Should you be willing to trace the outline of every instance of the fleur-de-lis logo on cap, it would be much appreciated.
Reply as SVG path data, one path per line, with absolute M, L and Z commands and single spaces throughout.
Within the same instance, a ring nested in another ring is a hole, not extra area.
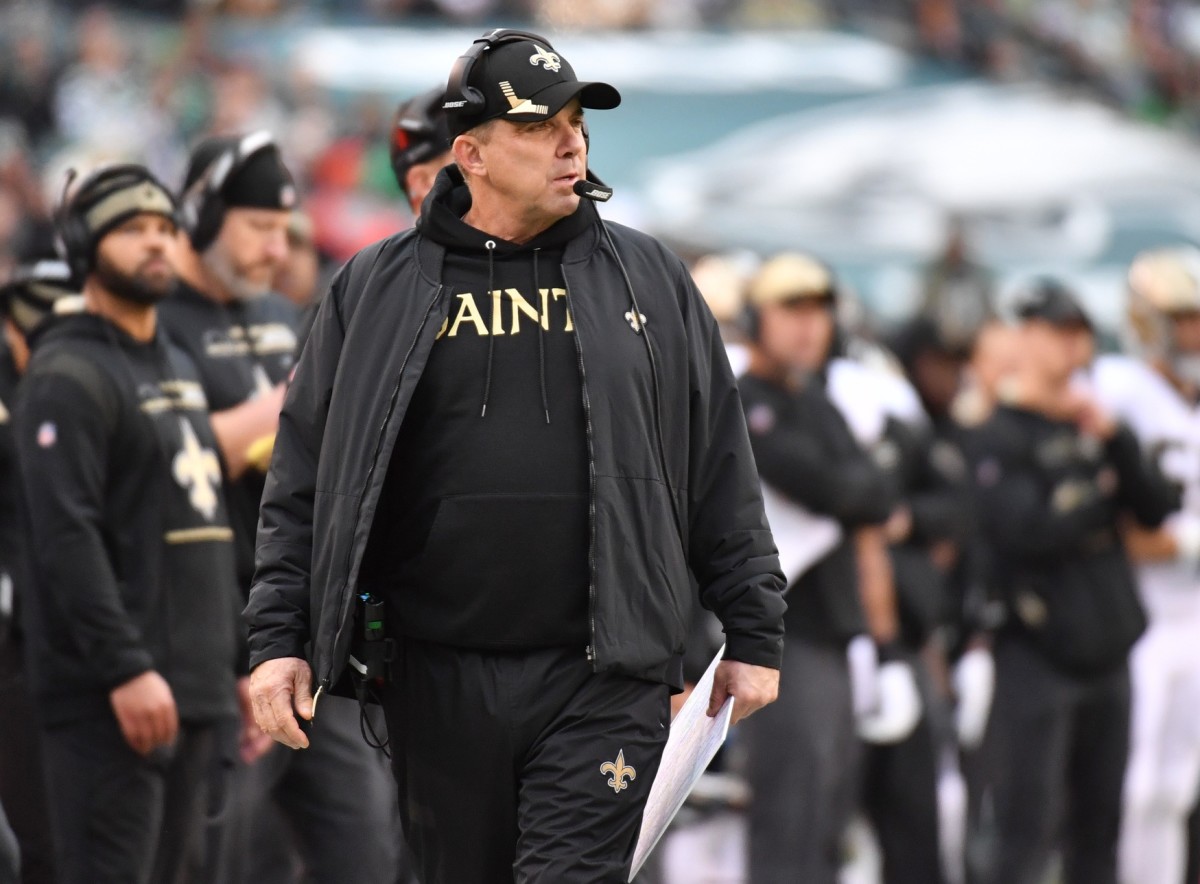
M 558 72 L 561 66 L 561 62 L 559 57 L 556 53 L 548 51 L 534 44 L 537 51 L 529 59 L 531 65 L 537 66 L 540 62 L 546 70 L 553 72 Z
M 620 750 L 615 762 L 606 762 L 600 766 L 600 773 L 610 775 L 607 784 L 617 793 L 629 787 L 626 778 L 630 781 L 636 779 L 637 773 L 633 767 L 625 765 L 623 754 L 623 750 Z

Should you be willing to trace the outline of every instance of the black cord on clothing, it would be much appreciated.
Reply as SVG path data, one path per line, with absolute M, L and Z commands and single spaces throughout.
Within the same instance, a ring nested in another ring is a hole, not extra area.
M 539 372 L 543 407 L 547 424 L 550 424 L 550 414 L 549 410 L 546 380 L 544 345 L 545 329 L 541 322 L 538 323 L 539 331 L 538 335 L 539 341 Z M 538 269 L 538 254 L 541 249 L 533 249 L 533 279 L 534 283 L 533 296 L 536 303 L 540 298 L 540 291 Z
M 368 714 L 367 703 L 368 694 L 382 709 L 383 703 L 378 693 L 373 686 L 363 679 L 354 678 L 355 692 L 360 708 L 360 733 L 364 741 L 370 746 L 383 752 L 387 758 L 391 759 L 390 744 L 390 734 L 381 740 L 376 732 Z
M 493 364 L 495 335 L 488 335 L 489 340 L 488 349 L 488 360 L 486 370 L 481 413 L 481 418 L 485 416 L 490 389 Z M 488 253 L 488 287 L 487 296 L 491 299 L 494 283 L 494 252 L 496 245 L 494 240 L 488 239 L 484 245 Z

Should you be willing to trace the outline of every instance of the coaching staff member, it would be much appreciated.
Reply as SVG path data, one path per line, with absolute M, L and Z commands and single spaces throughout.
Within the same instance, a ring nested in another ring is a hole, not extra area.
M 1033 282 L 1016 303 L 1022 346 L 1020 369 L 1000 387 L 1000 406 L 970 438 L 983 536 L 991 549 L 995 581 L 1008 613 L 995 638 L 996 693 L 983 749 L 987 770 L 980 788 L 994 809 L 994 832 L 979 832 L 995 844 L 995 855 L 976 854 L 980 884 L 1036 884 L 1044 879 L 1055 847 L 1061 849 L 1065 884 L 1116 884 L 1122 785 L 1129 747 L 1130 701 L 1129 651 L 1147 624 L 1119 530 L 1126 519 L 1153 528 L 1180 505 L 1177 493 L 1143 455 L 1134 433 L 1108 415 L 1092 396 L 1073 387 L 1075 334 L 1088 321 L 1072 292 L 1051 278 Z
M 30 526 L 34 589 L 25 596 L 29 664 L 42 721 L 58 879 L 62 883 L 181 881 L 202 832 L 205 776 L 214 750 L 214 722 L 235 711 L 236 591 L 233 545 L 208 407 L 194 367 L 182 352 L 168 345 L 157 321 L 155 304 L 176 284 L 171 262 L 176 238 L 174 198 L 141 166 L 106 167 L 83 181 L 62 215 L 61 232 L 76 278 L 82 278 L 86 313 L 60 317 L 38 337 L 17 407 L 16 436 Z
M 776 696 L 782 641 L 782 577 L 766 520 L 735 383 L 715 323 L 681 262 L 648 236 L 602 220 L 576 191 L 598 192 L 587 179 L 582 107 L 614 108 L 620 95 L 608 84 L 583 82 L 543 37 L 497 30 L 476 41 L 451 74 L 447 98 L 455 164 L 441 173 L 415 229 L 363 250 L 340 273 L 322 307 L 288 393 L 264 498 L 250 605 L 252 694 L 263 729 L 295 749 L 308 744 L 292 713 L 308 719 L 345 670 L 357 595 L 369 591 L 384 600 L 398 656 L 384 697 L 405 831 L 424 882 L 624 881 L 644 802 L 666 739 L 669 690 L 681 687 L 681 657 L 695 580 L 702 600 L 724 623 L 728 648 L 712 696 L 713 709 L 729 694 L 744 717 Z

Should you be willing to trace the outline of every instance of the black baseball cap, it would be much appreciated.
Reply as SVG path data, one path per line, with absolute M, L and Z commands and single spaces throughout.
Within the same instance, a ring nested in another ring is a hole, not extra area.
M 216 136 L 205 139 L 194 149 L 190 157 L 184 183 L 185 193 L 217 162 L 231 162 L 235 166 L 226 170 L 218 190 L 227 208 L 258 208 L 283 211 L 293 209 L 296 204 L 296 190 L 291 173 L 284 164 L 278 147 L 266 132 L 258 132 L 245 136 Z
M 397 109 L 393 123 L 390 142 L 390 157 L 392 168 L 401 189 L 407 193 L 405 181 L 407 171 L 413 166 L 430 160 L 448 151 L 452 145 L 445 112 L 442 108 L 445 98 L 444 88 L 437 87 L 403 102 Z
M 1027 285 L 1019 295 L 1015 305 L 1015 313 L 1022 321 L 1039 320 L 1063 327 L 1070 326 L 1079 326 L 1092 330 L 1094 326 L 1075 293 L 1058 280 L 1048 277 L 1040 277 Z
M 578 80 L 570 63 L 554 50 L 549 41 L 531 34 L 513 39 L 501 39 L 486 46 L 466 73 L 466 83 L 458 82 L 460 69 L 457 63 L 451 75 L 443 108 L 446 112 L 451 139 L 488 120 L 500 118 L 514 122 L 535 122 L 553 117 L 573 98 L 578 97 L 583 107 L 594 109 L 611 109 L 620 105 L 621 95 L 611 84 Z M 477 90 L 485 100 L 482 108 L 473 107 L 467 97 L 459 92 L 464 86 Z M 469 56 L 462 56 L 460 64 Z

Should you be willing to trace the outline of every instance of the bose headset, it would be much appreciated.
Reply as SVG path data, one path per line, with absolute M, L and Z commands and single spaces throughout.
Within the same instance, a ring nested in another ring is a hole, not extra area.
M 174 196 L 164 184 L 144 167 L 136 164 L 112 164 L 99 167 L 84 178 L 71 198 L 67 197 L 68 189 L 77 176 L 75 169 L 68 169 L 56 218 L 56 249 L 69 268 L 73 279 L 80 284 L 91 269 L 95 229 L 103 227 L 108 219 L 100 219 L 89 223 L 88 210 L 95 208 L 104 198 L 117 191 L 127 189 L 139 183 L 150 183 L 168 197 L 173 208 L 177 208 Z
M 205 251 L 218 237 L 227 210 L 221 191 L 232 175 L 243 167 L 250 158 L 264 150 L 279 150 L 270 132 L 261 130 L 246 135 L 216 156 L 198 178 L 185 191 L 181 199 L 180 214 L 181 225 L 188 234 L 194 249 L 199 252 Z
M 522 41 L 544 44 L 547 50 L 553 51 L 553 47 L 543 36 L 526 31 L 513 29 L 495 29 L 473 41 L 468 50 L 455 61 L 448 80 L 443 110 L 459 111 L 469 115 L 482 113 L 486 105 L 486 99 L 480 90 L 469 85 L 470 75 L 476 63 L 486 51 L 504 43 Z

